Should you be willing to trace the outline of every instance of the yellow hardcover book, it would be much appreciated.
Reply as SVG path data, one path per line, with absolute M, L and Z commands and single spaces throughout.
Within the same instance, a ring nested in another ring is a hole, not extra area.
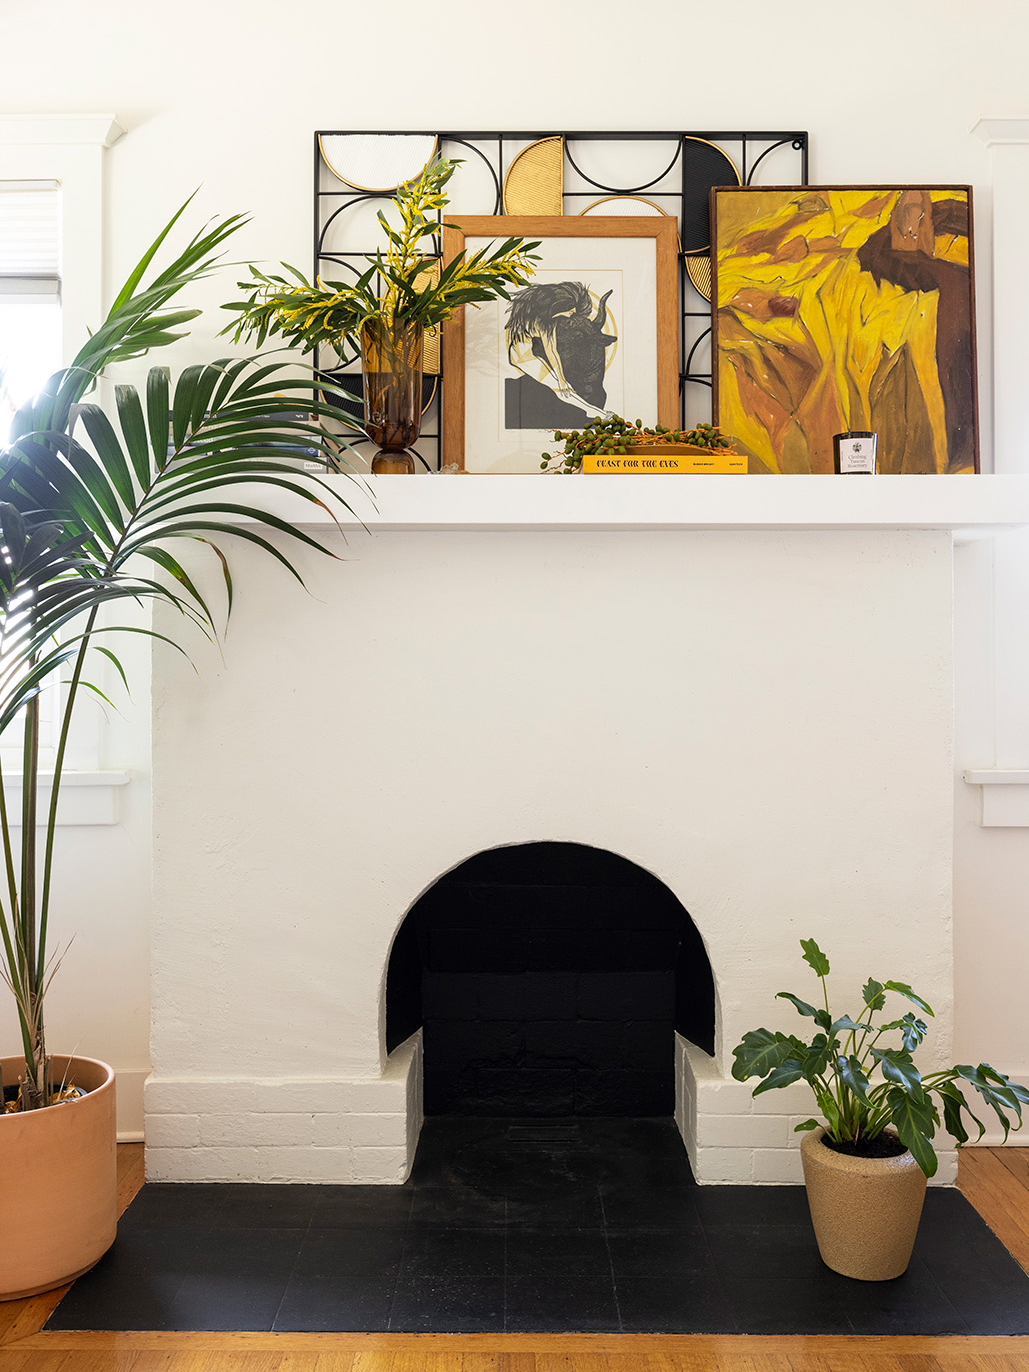
M 627 454 L 588 454 L 583 457 L 582 472 L 588 474 L 653 474 L 657 475 L 678 474 L 746 474 L 748 461 L 744 455 L 721 452 L 684 452 L 668 445 L 663 449 L 658 445 L 643 448 L 639 446 L 630 449 Z

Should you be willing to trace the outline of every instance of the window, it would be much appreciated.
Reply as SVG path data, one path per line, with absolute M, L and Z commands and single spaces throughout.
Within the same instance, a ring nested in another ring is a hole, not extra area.
M 59 256 L 60 228 L 60 190 L 53 181 L 0 181 L 0 445 L 6 438 L 14 413 L 61 364 L 61 324 Z

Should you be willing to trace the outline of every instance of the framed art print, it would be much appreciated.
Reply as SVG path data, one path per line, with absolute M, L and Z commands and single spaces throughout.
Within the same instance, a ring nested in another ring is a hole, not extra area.
M 738 449 L 748 454 L 751 471 L 832 473 L 834 435 L 853 430 L 876 433 L 878 470 L 887 473 L 956 474 L 978 471 L 971 194 L 968 186 L 715 188 L 711 194 L 713 237 L 712 347 L 715 423 L 734 435 Z
M 542 452 L 553 449 L 555 430 L 578 429 L 596 417 L 613 414 L 674 427 L 678 421 L 678 317 L 677 222 L 668 216 L 616 218 L 462 216 L 460 227 L 443 228 L 443 253 L 446 263 L 463 250 L 469 254 L 513 236 L 540 241 L 536 271 L 530 285 L 478 308 L 465 307 L 443 326 L 443 463 L 474 473 L 539 473 Z

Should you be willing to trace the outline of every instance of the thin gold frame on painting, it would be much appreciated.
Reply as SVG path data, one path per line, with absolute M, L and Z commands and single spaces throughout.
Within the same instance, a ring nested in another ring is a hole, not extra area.
M 462 216 L 460 227 L 443 227 L 443 257 L 446 264 L 464 250 L 466 239 L 493 238 L 499 242 L 514 236 L 543 241 L 558 238 L 612 240 L 653 239 L 655 256 L 655 339 L 657 422 L 673 428 L 678 422 L 679 355 L 678 246 L 676 221 L 670 217 L 580 217 Z M 442 417 L 443 463 L 467 471 L 465 447 L 466 413 L 466 361 L 464 308 L 460 310 L 442 327 L 442 366 L 443 384 Z M 648 415 L 644 422 L 654 422 Z
M 883 473 L 960 474 L 979 471 L 971 187 L 942 185 L 846 186 L 715 188 L 710 195 L 713 232 L 712 359 L 715 422 L 734 435 L 738 448 L 748 454 L 752 471 L 833 473 L 833 433 L 876 432 L 878 470 Z

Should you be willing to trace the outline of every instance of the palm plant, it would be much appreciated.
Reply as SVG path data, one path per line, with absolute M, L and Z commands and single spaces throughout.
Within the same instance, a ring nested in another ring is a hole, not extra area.
M 0 467 L 0 740 L 21 732 L 21 803 L 18 821 L 8 812 L 0 768 L 0 826 L 5 870 L 0 875 L 0 972 L 14 996 L 26 1065 L 16 1108 L 37 1109 L 54 1100 L 45 1041 L 44 1000 L 58 961 L 47 950 L 57 809 L 72 716 L 83 690 L 99 690 L 84 675 L 97 653 L 113 665 L 125 685 L 125 672 L 114 650 L 98 641 L 109 633 L 143 632 L 180 646 L 152 629 L 106 623 L 101 612 L 121 602 L 161 603 L 212 638 L 217 631 L 212 607 L 168 544 L 180 539 L 198 540 L 212 549 L 222 570 L 229 613 L 233 583 L 220 538 L 229 534 L 257 546 L 301 580 L 282 544 L 331 551 L 260 504 L 265 494 L 285 492 L 326 509 L 335 517 L 350 506 L 322 480 L 299 470 L 298 455 L 327 469 L 337 466 L 340 439 L 329 436 L 318 421 L 335 410 L 312 396 L 311 384 L 285 363 L 262 359 L 227 359 L 186 368 L 172 387 L 166 368 L 150 368 L 143 398 L 133 385 L 118 385 L 114 418 L 84 398 L 108 366 L 144 355 L 185 335 L 180 328 L 201 311 L 169 307 L 176 293 L 215 270 L 221 244 L 246 221 L 236 214 L 198 232 L 169 266 L 145 282 L 155 256 L 190 201 L 166 225 L 130 275 L 104 322 L 67 367 L 50 378 L 40 395 L 17 412 Z M 62 669 L 70 669 L 59 698 L 52 789 L 45 813 L 39 813 L 40 691 L 51 689 Z

